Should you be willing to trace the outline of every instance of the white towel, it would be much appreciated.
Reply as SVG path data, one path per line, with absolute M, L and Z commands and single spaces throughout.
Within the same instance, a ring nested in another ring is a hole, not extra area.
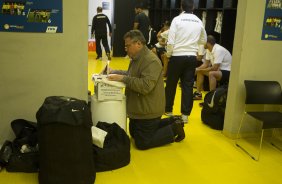
M 104 141 L 107 134 L 107 132 L 101 129 L 96 127 L 97 126 L 93 126 L 91 127 L 92 137 L 92 143 L 97 146 L 101 148 L 103 148 L 104 144 Z

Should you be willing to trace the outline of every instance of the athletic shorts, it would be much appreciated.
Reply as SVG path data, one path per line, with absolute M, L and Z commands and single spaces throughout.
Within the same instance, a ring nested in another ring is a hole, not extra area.
M 222 76 L 220 82 L 222 84 L 228 84 L 229 81 L 230 71 L 225 70 L 221 70 L 222 74 Z
M 157 54 L 160 59 L 161 59 L 161 55 L 163 55 L 166 51 L 167 50 L 163 47 L 160 48 L 156 47 Z

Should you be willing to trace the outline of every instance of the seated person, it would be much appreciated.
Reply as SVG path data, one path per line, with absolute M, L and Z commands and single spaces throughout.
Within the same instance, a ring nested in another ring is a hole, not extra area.
M 126 84 L 125 94 L 126 96 L 126 105 L 127 115 L 129 118 L 129 131 L 131 136 L 134 140 L 137 148 L 143 150 L 175 142 L 181 142 L 185 137 L 185 133 L 183 128 L 184 123 L 180 117 L 176 117 L 161 119 L 161 117 L 165 109 L 165 97 L 164 84 L 162 76 L 162 67 L 158 57 L 147 48 L 145 39 L 142 33 L 138 30 L 131 30 L 125 34 L 124 38 L 126 51 L 131 60 L 127 71 L 117 70 L 116 71 L 110 70 L 108 77 L 109 80 L 122 82 Z
M 157 35 L 158 41 L 159 42 L 155 44 L 155 46 L 152 50 L 153 52 L 157 54 L 160 59 L 161 59 L 163 67 L 163 76 L 166 77 L 168 62 L 169 60 L 166 55 L 166 45 L 168 37 L 169 28 L 170 26 L 170 22 L 168 21 L 166 21 L 163 26 L 161 30 L 159 31 Z
M 200 100 L 202 99 L 202 95 L 201 93 L 203 86 L 204 75 L 208 76 L 209 80 L 209 87 L 210 91 L 216 89 L 217 81 L 219 81 L 222 83 L 228 83 L 231 69 L 232 56 L 228 50 L 218 44 L 216 44 L 215 38 L 211 35 L 210 34 L 207 38 L 207 42 L 205 46 L 206 51 L 207 51 L 205 59 L 205 62 L 200 66 L 196 68 L 197 82 L 197 90 L 192 97 L 196 100 Z

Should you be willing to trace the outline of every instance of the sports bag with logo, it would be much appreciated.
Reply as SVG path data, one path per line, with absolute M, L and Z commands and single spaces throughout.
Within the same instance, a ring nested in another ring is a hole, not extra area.
M 205 95 L 203 108 L 201 112 L 201 118 L 204 124 L 206 124 L 212 128 L 214 129 L 221 130 L 223 129 L 224 119 L 225 111 L 227 96 L 227 91 L 228 91 L 226 86 L 221 86 L 212 91 L 209 92 Z
M 38 175 L 40 184 L 93 184 L 95 180 L 96 174 L 93 158 L 92 140 L 91 129 L 92 123 L 90 111 L 85 101 L 69 97 L 57 96 L 52 96 L 46 98 L 43 104 L 37 112 L 36 116 L 38 123 L 39 159 L 39 173 Z

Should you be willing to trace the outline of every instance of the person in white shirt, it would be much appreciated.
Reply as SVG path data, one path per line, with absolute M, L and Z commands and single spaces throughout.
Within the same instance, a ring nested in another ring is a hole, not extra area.
M 231 69 L 232 57 L 229 51 L 220 45 L 215 43 L 216 42 L 215 38 L 211 35 L 210 34 L 207 38 L 207 42 L 205 46 L 207 53 L 205 59 L 205 61 L 200 67 L 196 68 L 197 80 L 197 90 L 194 94 L 194 99 L 196 100 L 200 100 L 202 99 L 202 95 L 201 93 L 203 86 L 204 77 L 205 75 L 209 77 L 209 88 L 210 90 L 214 90 L 216 89 L 217 81 L 220 81 L 221 84 L 227 84 L 229 80 L 229 77 Z
M 166 115 L 169 116 L 173 115 L 173 107 L 174 101 L 178 80 L 180 79 L 182 89 L 181 104 L 181 112 L 183 121 L 187 123 L 188 119 L 193 107 L 193 88 L 195 69 L 197 64 L 197 60 L 196 58 L 198 49 L 198 45 L 206 43 L 206 32 L 202 22 L 197 16 L 192 13 L 194 6 L 194 0 L 181 0 L 181 7 L 182 13 L 178 16 L 173 19 L 170 28 L 168 37 L 167 48 L 167 56 L 170 57 L 170 61 L 168 62 L 168 66 L 166 86 L 165 90 L 166 94 Z
M 166 77 L 167 73 L 167 68 L 169 59 L 168 58 L 166 55 L 166 48 L 168 37 L 169 30 L 170 24 L 170 22 L 169 21 L 165 21 L 162 28 L 158 33 L 157 35 L 158 43 L 156 43 L 154 48 L 151 50 L 156 54 L 157 54 L 160 59 L 161 59 L 163 67 L 163 77 Z

